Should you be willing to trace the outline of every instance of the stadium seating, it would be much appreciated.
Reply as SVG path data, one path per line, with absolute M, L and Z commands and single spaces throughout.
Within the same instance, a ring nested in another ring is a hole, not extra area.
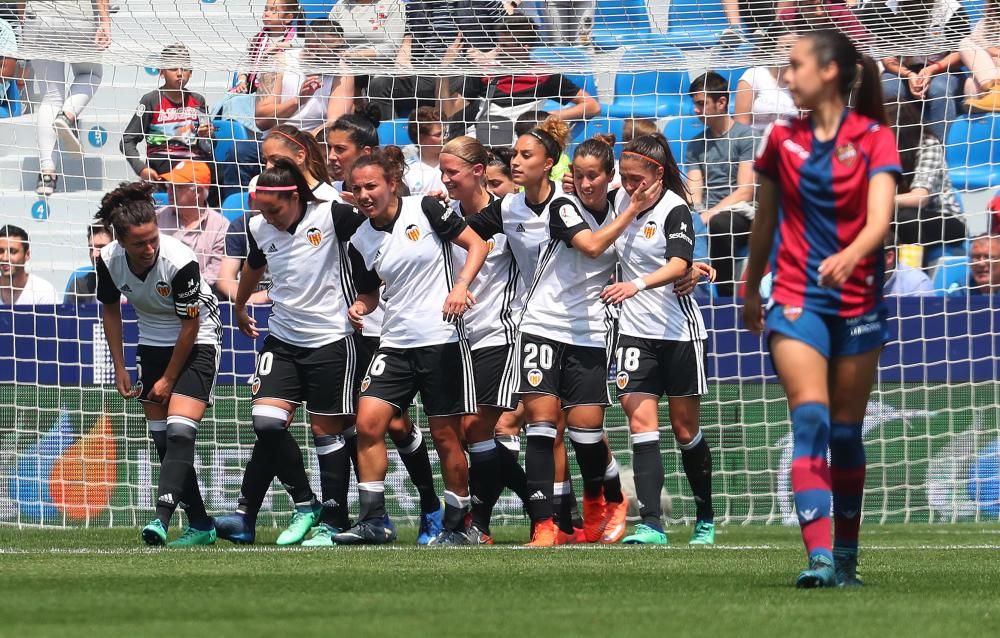
M 589 51 L 580 47 L 538 47 L 533 50 L 531 56 L 534 61 L 543 63 L 552 67 L 553 71 L 559 71 L 578 86 L 592 96 L 597 96 L 597 83 L 595 77 L 591 74 L 579 74 L 565 73 L 564 70 L 582 67 L 592 67 L 594 61 Z
M 649 19 L 647 4 L 644 0 L 597 0 L 591 39 L 597 49 L 610 50 L 625 46 L 646 45 L 666 45 L 682 47 L 707 47 L 717 43 L 719 34 L 726 26 L 725 15 L 718 0 L 673 0 L 670 4 L 668 30 L 666 34 L 654 32 Z
M 234 159 L 232 156 L 236 141 L 250 139 L 250 135 L 244 126 L 232 120 L 226 119 L 218 119 L 211 122 L 215 128 L 214 136 L 216 141 L 214 149 L 216 162 L 224 162 Z
M 1000 185 L 1000 120 L 1000 116 L 993 114 L 970 117 L 960 116 L 948 125 L 946 144 L 946 158 L 953 185 L 960 190 L 976 190 Z
M 596 4 L 591 38 L 596 48 L 608 50 L 644 42 L 651 36 L 650 23 L 645 0 L 598 0 Z
M 169 203 L 169 197 L 167 192 L 163 191 L 157 191 L 152 194 L 152 198 L 157 206 L 167 206 Z
M 603 105 L 602 114 L 614 117 L 650 117 L 655 118 L 673 116 L 694 115 L 693 103 L 685 91 L 690 83 L 687 71 L 671 70 L 658 71 L 618 72 L 615 77 L 614 100 L 610 105 Z
M 20 91 L 16 82 L 12 81 L 7 84 L 6 98 L 4 103 L 0 107 L 0 118 L 15 117 L 20 116 L 23 112 L 23 103 L 21 99 Z
M 597 134 L 606 134 L 610 133 L 615 135 L 617 142 L 615 148 L 616 157 L 620 156 L 622 146 L 621 142 L 624 131 L 624 122 L 621 118 L 605 117 L 602 116 L 586 120 L 574 128 L 568 153 L 572 153 L 572 148 Z
M 228 195 L 222 203 L 222 207 L 221 212 L 227 220 L 232 221 L 240 217 L 249 210 L 249 193 L 241 191 Z
M 720 33 L 726 29 L 728 24 L 721 0 L 671 0 L 669 7 L 668 35 L 680 46 L 687 44 L 702 46 L 709 46 L 717 41 Z
M 688 116 L 686 117 L 675 117 L 667 120 L 662 130 L 665 137 L 668 141 L 675 160 L 679 165 L 685 162 L 687 142 L 703 135 L 705 127 L 697 117 Z
M 968 259 L 965 255 L 945 255 L 939 259 L 934 270 L 933 287 L 939 294 L 955 295 L 966 294 L 970 273 Z
M 414 143 L 411 139 L 407 130 L 408 124 L 408 119 L 404 118 L 389 120 L 381 123 L 378 128 L 379 142 L 383 145 L 393 145 L 402 146 Z
M 337 0 L 304 0 L 299 3 L 303 18 L 307 23 L 317 19 L 323 19 L 328 16 L 333 6 L 337 4 Z

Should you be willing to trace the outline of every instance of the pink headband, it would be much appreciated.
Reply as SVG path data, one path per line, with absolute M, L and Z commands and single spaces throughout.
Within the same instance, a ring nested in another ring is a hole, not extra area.
M 259 192 L 282 192 L 297 191 L 299 186 L 292 185 L 290 186 L 257 186 L 249 193 L 250 197 L 254 197 Z

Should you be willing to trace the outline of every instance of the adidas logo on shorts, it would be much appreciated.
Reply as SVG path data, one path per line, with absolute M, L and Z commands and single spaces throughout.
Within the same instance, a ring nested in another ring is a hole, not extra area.
M 540 491 L 536 491 L 529 497 L 529 501 L 544 501 L 546 496 Z

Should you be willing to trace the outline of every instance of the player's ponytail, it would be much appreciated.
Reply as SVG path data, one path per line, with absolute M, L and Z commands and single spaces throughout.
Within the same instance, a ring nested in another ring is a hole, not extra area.
M 663 135 L 659 133 L 637 137 L 626 145 L 622 154 L 623 159 L 636 159 L 643 162 L 651 169 L 663 168 L 662 182 L 665 189 L 673 192 L 689 202 L 689 192 L 679 168 L 674 158 L 667 141 Z
M 285 158 L 279 158 L 273 162 L 273 166 L 263 171 L 258 178 L 256 185 L 251 191 L 251 196 L 255 196 L 259 193 L 265 192 L 274 194 L 280 198 L 289 199 L 293 193 L 297 193 L 303 206 L 314 201 L 318 201 L 302 172 L 293 161 Z
M 598 134 L 578 145 L 574 153 L 574 160 L 584 157 L 594 157 L 601 163 L 601 167 L 605 174 L 610 175 L 614 172 L 615 165 L 614 148 L 616 141 L 616 135 L 610 134 Z
M 568 124 L 558 117 L 550 116 L 526 134 L 536 139 L 544 148 L 548 158 L 552 159 L 554 163 L 558 162 L 561 155 L 568 142 L 570 131 Z
M 291 124 L 281 124 L 269 130 L 265 139 L 273 139 L 279 142 L 288 150 L 294 153 L 301 151 L 305 153 L 305 166 L 311 176 L 317 181 L 324 183 L 330 183 L 331 179 L 325 155 L 315 137 L 309 133 L 301 130 Z
M 488 167 L 494 167 L 499 169 L 507 179 L 512 179 L 511 161 L 514 155 L 514 151 L 511 147 L 501 146 L 487 147 L 489 155 Z
M 116 238 L 122 238 L 126 236 L 131 228 L 156 221 L 155 203 L 151 196 L 157 185 L 147 182 L 123 182 L 115 189 L 105 194 L 101 201 L 100 207 L 95 217 L 95 221 L 105 228 L 113 232 Z
M 854 43 L 842 32 L 836 29 L 823 29 L 808 32 L 802 37 L 810 42 L 818 67 L 822 68 L 834 63 L 838 69 L 838 84 L 839 92 L 846 102 L 852 104 L 855 111 L 884 125 L 887 124 L 880 76 L 877 65 L 872 58 L 859 52 Z

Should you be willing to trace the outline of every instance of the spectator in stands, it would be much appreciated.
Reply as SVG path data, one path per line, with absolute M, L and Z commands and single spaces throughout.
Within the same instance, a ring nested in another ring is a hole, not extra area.
M 287 50 L 301 46 L 298 36 L 297 25 L 301 17 L 301 11 L 297 0 L 267 0 L 264 9 L 262 29 L 250 41 L 246 57 L 246 63 L 249 73 L 240 74 L 232 92 L 239 93 L 256 93 L 259 75 L 256 71 L 273 56 Z
M 87 231 L 90 264 L 77 269 L 68 280 L 64 296 L 64 303 L 74 303 L 78 305 L 96 303 L 96 291 L 97 279 L 95 267 L 97 258 L 100 254 L 101 249 L 112 241 L 112 235 L 104 225 L 89 225 Z
M 408 156 L 404 176 L 404 182 L 408 186 L 411 195 L 423 195 L 446 190 L 441 179 L 441 171 L 439 167 L 439 161 L 443 140 L 440 109 L 425 106 L 419 108 L 411 115 L 407 129 L 411 140 L 415 141 L 415 147 Z
M 194 160 L 212 162 L 213 154 L 211 136 L 212 130 L 204 96 L 186 89 L 193 73 L 189 50 L 182 44 L 172 44 L 161 51 L 159 63 L 162 82 L 161 87 L 144 95 L 123 134 L 120 147 L 131 167 L 140 178 L 147 181 L 160 181 L 161 174 L 168 173 L 177 162 Z M 145 157 L 138 151 L 139 143 L 145 143 Z
M 542 75 L 486 76 L 472 85 L 469 97 L 453 93 L 446 78 L 439 80 L 439 94 L 442 98 L 442 111 L 444 118 L 452 123 L 449 129 L 449 137 L 465 134 L 475 135 L 476 129 L 482 127 L 488 134 L 495 128 L 502 130 L 499 136 L 480 137 L 480 141 L 492 145 L 505 145 L 513 141 L 513 121 L 527 111 L 538 110 L 545 101 L 555 99 L 565 106 L 549 114 L 567 121 L 589 118 L 600 114 L 600 106 L 597 100 L 562 74 Z M 499 66 L 524 66 L 531 63 L 531 52 L 539 43 L 539 36 L 532 21 L 524 15 L 516 14 L 506 18 L 498 33 L 496 61 Z M 457 39 L 442 58 L 442 66 L 452 65 L 463 49 L 462 43 Z
M 1000 5 L 997 0 L 986 0 L 983 17 L 974 27 L 972 33 L 960 42 L 959 49 L 963 65 L 970 71 L 970 76 L 966 81 L 965 93 L 968 97 L 967 106 L 976 111 L 989 112 L 1000 112 Z
M 489 149 L 490 161 L 486 168 L 487 189 L 496 196 L 502 198 L 508 194 L 519 192 L 519 187 L 513 182 L 510 164 L 514 151 L 509 147 L 495 147 Z
M 856 5 L 858 1 L 844 2 L 837 0 L 794 0 L 790 2 L 779 2 L 776 17 L 777 23 L 792 33 L 802 33 L 809 30 L 830 29 L 838 29 L 857 43 L 865 43 L 870 36 L 866 28 L 854 13 L 851 5 Z
M 9 97 L 9 85 L 16 80 L 18 63 L 16 58 L 17 50 L 17 42 L 14 30 L 6 20 L 0 20 L 0 108 L 9 107 L 8 103 Z
M 784 61 L 781 65 L 752 67 L 742 74 L 738 81 L 734 104 L 734 118 L 738 123 L 748 125 L 758 132 L 762 132 L 775 120 L 781 118 L 793 118 L 799 114 L 783 77 L 789 52 L 797 36 L 776 28 L 776 34 L 763 40 L 761 46 L 766 51 L 768 58 Z
M 422 68 L 435 67 L 449 48 L 460 35 L 466 47 L 464 55 L 472 59 L 489 55 L 495 46 L 495 33 L 498 25 L 506 15 L 504 3 L 499 0 L 412 0 L 405 4 L 405 34 L 396 58 L 397 67 L 418 71 Z M 378 106 L 383 120 L 407 116 L 417 105 L 435 105 L 437 101 L 437 77 L 415 74 L 410 76 L 372 77 L 368 87 L 368 95 L 371 103 Z M 449 77 L 450 93 L 460 95 L 466 95 L 464 76 Z
M 886 279 L 883 288 L 883 296 L 920 296 L 934 294 L 934 289 L 931 280 L 921 269 L 912 267 L 897 261 L 897 248 L 888 241 L 884 249 L 884 264 Z
M 343 54 L 348 61 L 381 65 L 391 65 L 396 58 L 398 50 L 404 39 L 405 19 L 403 3 L 399 0 L 342 0 L 331 9 L 329 18 L 343 27 L 348 49 Z
M 37 108 L 37 128 L 40 172 L 35 193 L 44 196 L 53 195 L 57 182 L 56 167 L 54 155 L 57 137 L 64 152 L 82 155 L 83 148 L 78 125 L 79 117 L 91 100 L 102 82 L 103 68 L 101 64 L 90 62 L 78 62 L 69 64 L 73 80 L 67 90 L 66 79 L 67 69 L 64 61 L 41 58 L 31 60 L 34 76 L 42 98 Z M 110 0 L 93 0 L 89 2 L 62 2 L 54 0 L 34 0 L 17 5 L 24 19 L 23 42 L 26 49 L 42 51 L 57 49 L 61 55 L 69 57 L 90 57 L 108 47 L 111 41 Z
M 942 143 L 921 120 L 913 105 L 891 103 L 886 105 L 887 119 L 891 124 L 896 137 L 903 170 L 896 197 L 896 212 L 894 222 L 896 245 L 919 244 L 926 248 L 935 244 L 963 242 L 966 236 L 966 227 L 962 219 L 961 205 L 952 184 L 945 159 L 945 150 Z
M 991 295 L 1000 294 L 1000 235 L 983 234 L 975 238 L 971 245 L 970 258 L 970 293 Z
M 692 208 L 708 228 L 711 265 L 717 270 L 716 287 L 721 296 L 733 296 L 735 281 L 735 254 L 746 247 L 755 210 L 753 161 L 755 148 L 753 130 L 750 126 L 735 121 L 729 114 L 729 88 L 727 80 L 715 72 L 709 72 L 691 81 L 690 92 L 698 117 L 705 123 L 706 131 L 688 142 L 685 159 Z
M 28 233 L 20 227 L 8 224 L 0 228 L 0 305 L 33 305 L 56 304 L 56 291 L 51 284 L 36 274 L 26 273 L 26 266 L 31 259 Z
M 961 55 L 952 48 L 971 31 L 966 11 L 957 0 L 895 0 L 875 4 L 869 28 L 883 45 L 895 51 L 911 50 L 932 53 L 918 55 L 882 58 L 883 70 L 882 81 L 886 102 L 917 101 L 925 125 L 940 140 L 945 140 L 946 124 L 954 119 L 957 111 L 956 97 L 961 93 L 959 74 L 950 72 L 961 65 Z
M 229 222 L 218 212 L 206 206 L 211 177 L 210 167 L 204 162 L 189 161 L 180 163 L 171 171 L 160 176 L 168 183 L 169 205 L 157 210 L 157 222 L 161 233 L 175 237 L 194 251 L 198 260 L 202 278 L 213 288 L 218 278 L 222 258 L 225 253 L 225 240 Z

